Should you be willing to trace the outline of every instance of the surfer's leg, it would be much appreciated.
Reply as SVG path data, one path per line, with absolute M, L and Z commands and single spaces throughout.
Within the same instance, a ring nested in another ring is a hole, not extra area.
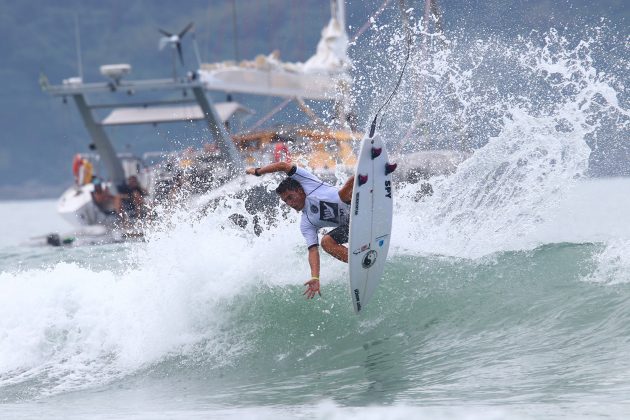
M 346 247 L 337 243 L 330 235 L 324 235 L 321 241 L 322 248 L 328 253 L 337 259 L 343 262 L 347 263 L 348 257 L 348 251 Z
M 339 260 L 347 263 L 348 259 L 348 249 L 343 244 L 348 242 L 349 225 L 343 225 L 334 229 L 323 237 L 321 241 L 322 248 L 328 253 Z
M 348 179 L 340 189 L 339 192 L 339 196 L 342 201 L 348 204 L 350 204 L 351 203 L 352 195 L 354 180 L 354 175 L 349 178 Z

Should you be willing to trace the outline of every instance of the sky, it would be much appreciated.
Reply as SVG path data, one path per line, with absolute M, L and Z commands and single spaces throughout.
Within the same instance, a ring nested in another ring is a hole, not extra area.
M 171 55 L 157 49 L 159 37 L 158 27 L 174 32 L 194 20 L 196 37 L 203 61 L 221 61 L 237 57 L 252 59 L 257 55 L 279 49 L 286 61 L 301 61 L 311 55 L 329 15 L 329 6 L 322 0 L 287 0 L 247 1 L 193 0 L 178 2 L 140 0 L 132 1 L 113 0 L 97 1 L 60 0 L 53 2 L 0 0 L 0 29 L 2 62 L 0 70 L 0 198 L 57 197 L 71 182 L 70 162 L 74 153 L 86 151 L 90 141 L 72 103 L 64 104 L 41 91 L 37 81 L 43 73 L 53 85 L 78 74 L 75 18 L 79 29 L 84 77 L 86 81 L 102 80 L 97 70 L 100 64 L 126 62 L 132 64 L 134 77 L 165 77 L 171 73 Z M 580 29 L 583 25 L 596 25 L 604 21 L 628 40 L 628 8 L 623 1 L 611 0 L 596 2 L 581 0 L 550 1 L 504 0 L 476 1 L 452 0 L 439 2 L 446 31 L 466 31 L 471 37 L 500 36 L 508 38 L 538 30 L 545 31 L 552 27 Z M 617 139 L 607 147 L 593 173 L 600 175 L 629 175 L 630 151 L 622 139 Z M 347 18 L 351 35 L 383 4 L 381 0 L 346 1 Z M 177 146 L 177 141 L 159 143 L 140 132 L 132 133 L 118 146 L 124 149 L 128 143 L 157 145 L 163 150 Z M 398 19 L 398 1 L 392 0 L 376 23 Z M 363 56 L 372 48 L 361 41 L 351 51 L 351 55 Z M 192 66 L 195 60 L 190 44 L 184 47 L 186 64 Z M 407 6 L 420 15 L 423 1 L 406 1 Z M 258 99 L 253 104 L 268 109 L 278 102 Z M 610 53 L 628 57 L 628 43 Z M 233 21 L 236 6 L 236 29 Z

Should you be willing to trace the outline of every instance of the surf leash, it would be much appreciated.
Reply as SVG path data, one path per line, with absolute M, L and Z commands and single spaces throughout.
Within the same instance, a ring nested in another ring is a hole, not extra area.
M 399 0 L 399 3 L 403 25 L 405 30 L 406 38 L 406 53 L 402 69 L 397 82 L 393 90 L 386 101 L 381 106 L 378 110 L 371 124 L 369 137 L 373 137 L 375 132 L 378 117 L 381 112 L 391 101 L 401 84 L 410 56 L 412 39 L 411 38 L 411 32 L 404 0 Z

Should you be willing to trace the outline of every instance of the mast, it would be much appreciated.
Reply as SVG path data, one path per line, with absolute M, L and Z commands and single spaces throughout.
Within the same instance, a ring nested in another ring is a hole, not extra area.
M 336 53 L 347 62 L 349 62 L 347 54 L 348 41 L 349 37 L 346 30 L 345 11 L 345 2 L 342 0 L 331 0 L 331 19 L 337 23 L 340 34 L 340 42 L 337 43 L 337 49 Z M 344 80 L 340 80 L 338 98 L 336 101 L 335 108 L 336 116 L 339 124 L 345 125 L 348 115 L 353 115 L 349 107 L 349 102 L 348 98 L 350 93 L 350 88 L 348 83 Z M 349 124 L 351 129 L 353 124 Z
M 75 31 L 76 49 L 77 57 L 78 73 L 78 77 L 83 81 L 83 68 L 81 50 L 80 32 L 79 27 L 79 21 L 78 12 L 74 14 L 75 26 Z
M 335 18 L 339 24 L 341 28 L 345 31 L 346 26 L 345 19 L 345 4 L 343 0 L 331 0 L 331 17 Z
M 233 45 L 234 49 L 235 61 L 238 62 L 240 61 L 240 56 L 238 42 L 238 36 L 237 19 L 236 0 L 232 0 L 232 14 L 233 36 Z

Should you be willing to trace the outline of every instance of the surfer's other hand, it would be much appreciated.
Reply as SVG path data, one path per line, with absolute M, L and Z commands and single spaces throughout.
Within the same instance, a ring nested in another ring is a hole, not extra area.
M 303 295 L 305 295 L 307 299 L 312 299 L 315 295 L 316 293 L 320 295 L 321 297 L 320 287 L 320 283 L 319 279 L 313 278 L 312 279 L 303 284 L 308 287 L 307 288 Z

